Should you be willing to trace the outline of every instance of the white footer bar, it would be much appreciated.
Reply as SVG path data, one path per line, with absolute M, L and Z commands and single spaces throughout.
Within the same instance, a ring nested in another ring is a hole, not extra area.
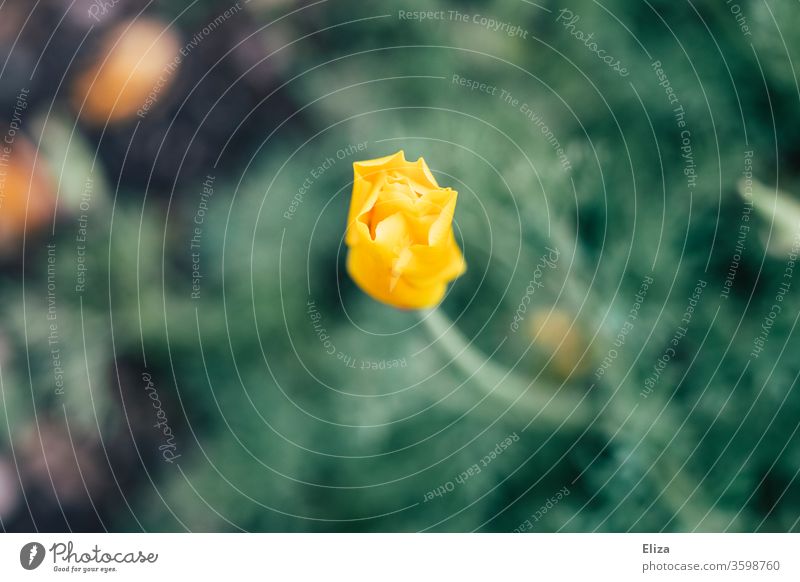
M 172 577 L 201 576 L 200 580 L 283 580 L 368 581 L 454 580 L 458 581 L 515 580 L 670 580 L 771 581 L 800 580 L 800 536 L 792 534 L 180 534 L 5 534 L 0 539 L 0 580 L 102 580 L 117 581 L 168 580 Z

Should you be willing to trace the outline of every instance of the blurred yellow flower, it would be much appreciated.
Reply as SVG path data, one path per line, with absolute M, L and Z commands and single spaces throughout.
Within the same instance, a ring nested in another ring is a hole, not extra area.
M 386 157 L 354 163 L 354 182 L 345 241 L 348 247 L 347 270 L 358 286 L 374 299 L 395 307 L 408 309 L 432 307 L 439 303 L 445 294 L 447 284 L 465 272 L 465 261 L 453 234 L 452 223 L 458 193 L 450 188 L 440 188 L 422 157 L 415 162 L 406 161 L 403 150 Z

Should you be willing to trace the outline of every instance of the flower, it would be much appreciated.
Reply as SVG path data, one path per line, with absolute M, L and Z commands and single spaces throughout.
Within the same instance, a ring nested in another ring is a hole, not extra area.
M 72 101 L 82 120 L 93 125 L 99 125 L 129 121 L 136 115 L 143 117 L 165 94 L 171 84 L 180 63 L 178 35 L 161 22 L 144 17 L 136 20 L 122 23 L 109 31 L 102 41 L 101 51 L 94 63 L 79 75 L 72 87 Z
M 0 169 L 0 255 L 12 254 L 18 250 L 25 235 L 31 235 L 43 230 L 52 223 L 56 204 L 56 188 L 51 172 L 42 156 L 38 154 L 36 146 L 23 135 L 0 127 L 0 132 L 5 134 L 7 142 L 12 141 L 14 145 L 5 144 L 5 167 Z
M 354 181 L 345 242 L 348 247 L 347 270 L 358 286 L 374 299 L 398 308 L 423 308 L 435 306 L 443 298 L 448 283 L 464 273 L 466 265 L 453 233 L 452 224 L 458 193 L 450 188 L 440 188 L 422 157 L 415 162 L 406 161 L 403 150 L 386 157 L 354 163 Z

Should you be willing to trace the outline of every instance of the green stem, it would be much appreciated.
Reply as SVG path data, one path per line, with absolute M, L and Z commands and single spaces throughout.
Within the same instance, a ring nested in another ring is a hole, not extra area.
M 470 402 L 482 402 L 476 409 L 489 413 L 495 418 L 507 412 L 516 419 L 530 421 L 533 428 L 543 428 L 550 430 L 565 427 L 574 430 L 584 430 L 592 421 L 589 406 L 571 391 L 540 379 L 535 380 L 524 378 L 513 371 L 495 363 L 459 332 L 452 321 L 439 309 L 419 313 L 423 322 L 437 346 L 445 352 L 453 364 L 469 377 L 460 394 Z
M 625 411 L 622 398 L 612 398 L 601 420 L 594 417 L 595 412 L 586 401 L 580 404 L 575 392 L 542 380 L 529 381 L 513 371 L 495 363 L 457 330 L 454 324 L 442 311 L 436 309 L 419 314 L 435 343 L 469 379 L 462 388 L 468 393 L 462 395 L 462 399 L 448 398 L 446 402 L 455 404 L 466 410 L 465 406 L 481 401 L 475 412 L 481 411 L 493 421 L 507 413 L 512 420 L 527 423 L 533 419 L 531 426 L 547 432 L 565 427 L 575 431 L 593 430 L 611 438 L 619 429 L 630 410 Z M 688 467 L 681 467 L 678 459 L 674 458 L 673 450 L 687 450 L 684 444 L 667 447 L 660 434 L 650 435 L 651 442 L 664 444 L 664 451 L 659 461 L 648 472 L 650 487 L 661 489 L 660 505 L 672 513 L 682 527 L 694 527 L 699 524 L 691 522 L 692 516 L 703 515 L 713 505 L 697 490 L 687 503 L 687 495 L 694 490 Z M 730 513 L 714 509 L 707 512 L 702 529 L 719 532 L 731 521 Z M 633 447 L 642 434 L 641 427 L 632 426 L 615 437 Z M 676 427 L 681 424 L 672 417 L 668 424 Z M 638 487 L 648 487 L 643 482 Z

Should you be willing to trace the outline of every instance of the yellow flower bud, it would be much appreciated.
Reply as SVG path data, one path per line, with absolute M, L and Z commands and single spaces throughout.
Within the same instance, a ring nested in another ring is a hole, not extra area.
M 452 222 L 458 193 L 450 188 L 440 188 L 422 157 L 415 162 L 406 161 L 402 150 L 392 156 L 354 163 L 354 181 L 345 242 L 348 247 L 347 270 L 358 286 L 374 299 L 395 307 L 411 309 L 433 307 L 442 300 L 448 283 L 464 273 L 466 265 L 453 233 Z
M 530 326 L 530 333 L 538 352 L 544 357 L 550 359 L 545 372 L 560 380 L 580 377 L 587 372 L 591 357 L 587 351 L 588 344 L 581 331 L 577 322 L 566 312 L 555 309 L 541 309 L 532 314 Z

